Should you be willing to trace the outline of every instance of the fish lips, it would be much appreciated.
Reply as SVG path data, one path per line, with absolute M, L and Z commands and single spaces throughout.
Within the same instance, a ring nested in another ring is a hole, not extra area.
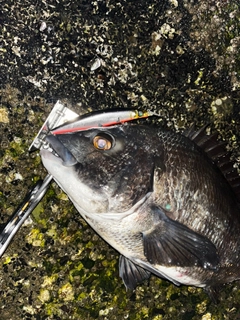
M 62 143 L 58 138 L 57 136 L 53 135 L 48 135 L 45 140 L 51 147 L 57 155 L 58 156 L 62 159 L 62 164 L 67 167 L 70 167 L 76 165 L 78 162 L 74 156 L 72 154 Z

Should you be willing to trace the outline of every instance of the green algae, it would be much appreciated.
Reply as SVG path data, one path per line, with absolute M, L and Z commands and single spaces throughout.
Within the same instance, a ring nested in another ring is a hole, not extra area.
M 32 245 L 36 247 L 44 247 L 45 243 L 44 234 L 40 232 L 40 230 L 36 228 L 33 228 L 27 236 L 26 239 L 27 242 Z

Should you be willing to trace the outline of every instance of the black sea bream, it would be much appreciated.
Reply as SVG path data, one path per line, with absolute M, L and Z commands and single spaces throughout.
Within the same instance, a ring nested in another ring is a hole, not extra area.
M 50 133 L 46 139 L 51 148 L 41 150 L 41 155 L 44 166 L 70 198 L 81 215 L 97 233 L 120 253 L 119 272 L 127 288 L 133 289 L 139 283 L 153 274 L 171 281 L 177 285 L 182 284 L 203 287 L 211 294 L 217 286 L 240 278 L 240 209 L 237 194 L 239 190 L 239 179 L 231 168 L 228 158 L 212 136 L 205 136 L 202 129 L 197 134 L 190 130 L 184 135 L 163 131 L 157 127 L 136 125 L 117 125 L 107 128 L 94 128 L 77 132 L 55 135 Z

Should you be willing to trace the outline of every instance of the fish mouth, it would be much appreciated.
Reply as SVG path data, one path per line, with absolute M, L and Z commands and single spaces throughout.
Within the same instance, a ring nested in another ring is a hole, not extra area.
M 54 153 L 54 151 L 49 148 L 48 149 L 44 148 L 43 147 L 40 151 L 40 155 L 42 159 L 43 163 L 45 163 L 45 161 L 50 161 L 55 165 L 61 166 L 63 165 L 63 161 L 59 156 Z
M 40 155 L 44 166 L 47 170 L 53 177 L 53 178 L 60 187 L 68 196 L 80 213 L 82 212 L 91 213 L 101 213 L 107 211 L 109 205 L 107 196 L 104 193 L 94 189 L 86 183 L 82 177 L 76 169 L 76 162 L 79 168 L 79 164 L 76 160 L 68 150 L 62 144 L 59 140 L 54 138 L 46 139 L 45 148 L 43 145 L 40 151 Z
M 45 140 L 48 145 L 47 149 L 43 149 L 40 151 L 45 150 L 46 150 L 56 157 L 59 157 L 62 161 L 62 165 L 68 167 L 70 167 L 76 165 L 78 162 L 74 156 L 72 154 L 61 142 L 57 137 L 53 135 L 48 135 Z

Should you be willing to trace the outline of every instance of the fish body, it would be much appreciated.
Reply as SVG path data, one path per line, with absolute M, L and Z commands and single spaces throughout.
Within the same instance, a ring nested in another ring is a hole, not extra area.
M 240 275 L 240 212 L 238 199 L 226 178 L 214 162 L 195 142 L 201 134 L 194 136 L 190 132 L 186 136 L 144 125 L 116 125 L 108 128 L 94 128 L 66 134 L 49 134 L 46 139 L 52 149 L 41 149 L 41 155 L 43 164 L 59 185 L 67 194 L 81 215 L 97 233 L 120 253 L 119 272 L 127 288 L 133 289 L 139 283 L 153 274 L 171 281 L 177 285 L 182 284 L 202 287 L 211 292 L 216 286 L 239 279 Z M 218 147 L 210 146 L 207 151 L 218 156 Z

